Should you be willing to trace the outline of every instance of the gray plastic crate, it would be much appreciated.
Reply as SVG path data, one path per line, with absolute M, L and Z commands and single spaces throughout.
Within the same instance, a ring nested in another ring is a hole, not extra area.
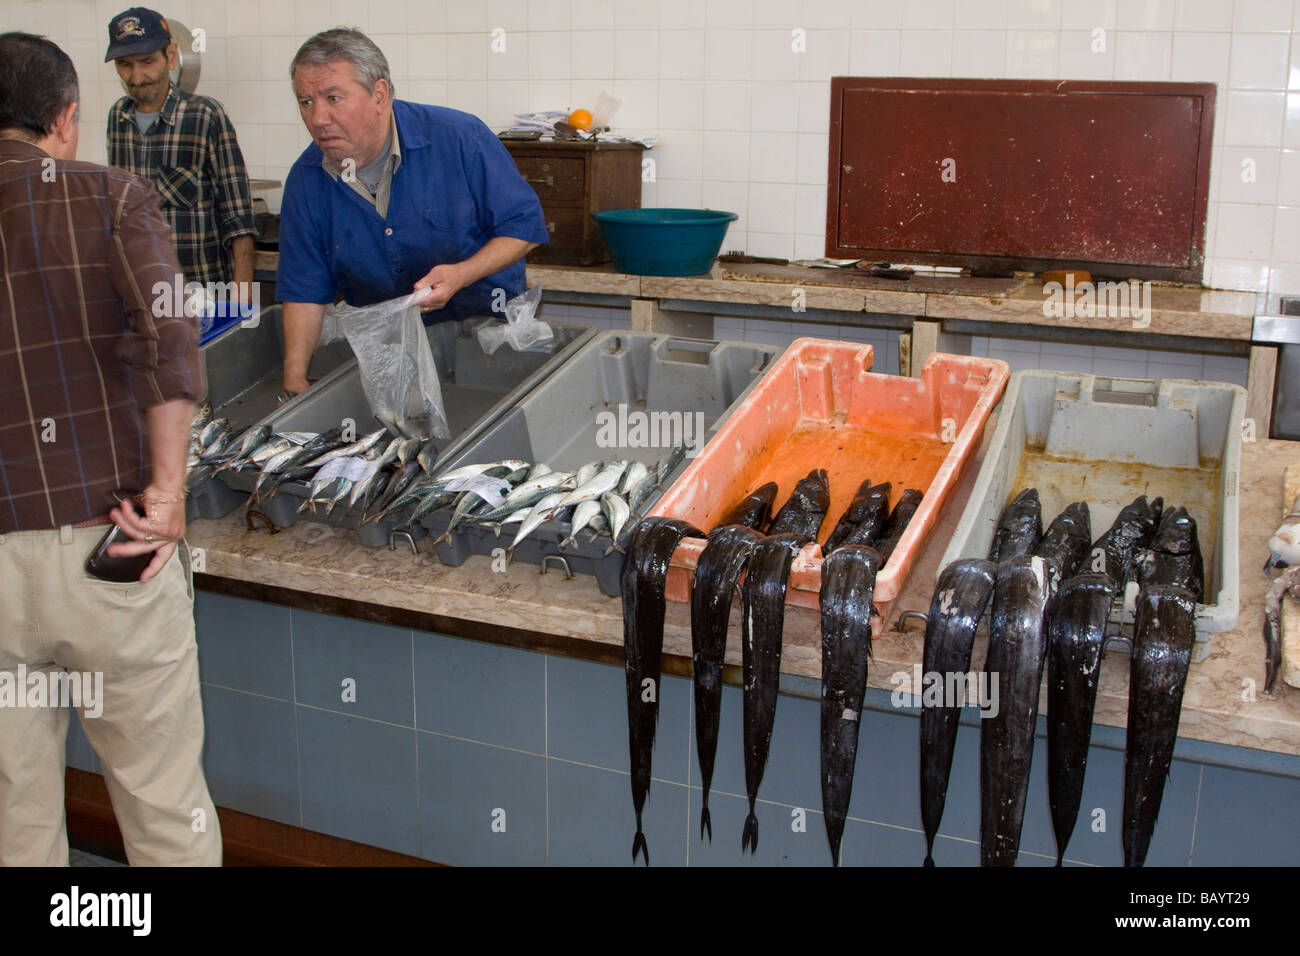
M 639 447 L 603 445 L 601 413 L 610 413 L 616 421 L 623 405 L 627 412 L 679 413 L 678 419 L 659 418 L 659 423 L 680 422 L 680 431 L 694 437 L 700 422 L 706 442 L 780 355 L 782 348 L 750 343 L 687 339 L 652 333 L 613 331 L 600 334 L 508 414 L 447 462 L 445 468 L 512 458 L 545 463 L 557 470 L 574 470 L 588 461 L 624 458 L 652 465 L 672 450 L 663 444 Z M 572 572 L 594 574 L 603 594 L 617 596 L 625 556 L 618 550 L 606 555 L 611 537 L 588 530 L 579 532 L 576 547 L 557 548 L 571 531 L 568 522 L 548 522 L 539 527 L 514 553 L 513 560 L 536 564 L 557 555 Z M 489 554 L 510 544 L 519 526 L 506 525 L 499 537 L 489 528 L 462 524 L 450 538 L 435 545 L 444 564 L 460 565 L 473 554 Z M 424 517 L 421 525 L 434 538 L 442 536 L 450 521 L 450 510 Z M 643 515 L 682 471 L 685 460 L 666 479 L 663 486 L 637 508 Z
M 261 311 L 257 324 L 249 327 L 236 324 L 201 347 L 200 354 L 205 366 L 208 388 L 207 401 L 211 403 L 214 417 L 226 417 L 236 427 L 259 425 L 279 409 L 288 410 L 319 386 L 326 384 L 346 365 L 356 362 L 346 341 L 332 343 L 316 350 L 308 370 L 309 389 L 282 406 L 276 404 L 283 380 L 283 344 L 282 307 L 278 304 Z M 219 479 L 210 478 L 191 491 L 186 508 L 187 521 L 199 518 L 217 518 L 226 515 L 246 499 L 247 493 L 233 488 Z
M 1167 507 L 1186 506 L 1197 523 L 1206 572 L 1206 603 L 1197 606 L 1198 655 L 1205 653 L 1210 633 L 1233 629 L 1238 617 L 1238 483 L 1246 390 L 1231 384 L 1167 379 L 1157 382 L 1038 370 L 1014 372 L 1002 403 L 998 424 L 967 505 L 938 570 L 963 557 L 987 557 L 1000 514 L 1008 501 L 1026 487 L 1039 489 L 1044 527 L 1074 500 L 1089 504 L 1094 541 L 1103 534 L 1123 507 L 1139 495 L 1162 496 Z M 1118 603 L 1112 615 L 1112 635 L 1125 636 L 1131 631 L 1132 613 Z
M 489 356 L 479 346 L 476 330 L 486 319 L 475 318 L 435 324 L 427 329 L 439 375 L 451 437 L 440 451 L 439 462 L 448 461 L 590 340 L 595 332 L 580 324 L 550 321 L 554 336 L 546 350 L 519 352 L 504 344 Z M 268 417 L 272 430 L 322 432 L 352 420 L 358 437 L 381 426 L 372 414 L 362 386 L 360 372 L 354 359 L 331 376 L 331 380 Z M 387 545 L 395 520 L 358 526 L 360 505 L 349 515 L 341 502 L 331 514 L 297 511 L 308 491 L 305 482 L 287 482 L 259 510 L 277 527 L 287 527 L 301 520 L 358 528 L 361 542 L 372 547 Z M 228 471 L 219 476 L 233 488 L 246 493 L 253 489 L 258 473 Z

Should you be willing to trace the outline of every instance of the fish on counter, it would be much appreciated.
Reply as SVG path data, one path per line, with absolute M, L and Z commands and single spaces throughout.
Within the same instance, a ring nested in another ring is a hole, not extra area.
M 963 559 L 949 564 L 940 575 L 927 616 L 923 653 L 923 674 L 968 674 L 978 626 L 993 593 L 997 574 L 997 564 L 981 559 Z M 935 706 L 926 705 L 924 695 L 920 718 L 920 781 L 921 815 L 926 838 L 925 867 L 934 867 L 933 846 L 943 814 L 963 702 L 947 701 Z
M 797 483 L 789 498 L 775 516 L 767 530 L 767 534 L 800 533 L 816 538 L 830 503 L 829 483 L 826 471 L 822 469 L 815 469 Z
M 758 821 L 755 812 L 756 799 L 770 747 L 778 698 L 787 582 L 792 563 L 802 548 L 813 539 L 806 535 L 784 534 L 763 537 L 754 543 L 748 559 L 742 591 L 743 741 L 746 784 L 749 808 L 742 835 L 742 850 L 757 851 Z
M 851 796 L 872 637 L 870 611 L 876 577 L 883 562 L 877 551 L 865 546 L 841 546 L 823 562 L 820 594 L 822 653 L 820 755 L 823 813 L 834 867 L 839 865 L 841 842 Z
M 1163 507 L 1163 499 L 1158 497 L 1150 501 L 1143 495 L 1121 509 L 1113 524 L 1094 544 L 1090 559 L 1094 566 L 1089 569 L 1106 573 L 1116 585 L 1117 593 L 1122 594 L 1127 583 L 1137 578 L 1139 562 L 1159 523 Z
M 1076 823 L 1082 795 L 1107 623 L 1115 596 L 1114 583 L 1103 573 L 1085 573 L 1069 578 L 1058 588 L 1049 608 L 1048 633 L 1048 729 L 1047 748 L 1049 804 L 1057 848 L 1057 866 L 1061 864 Z
M 691 618 L 695 727 L 697 755 L 701 772 L 702 794 L 700 836 L 712 838 L 708 800 L 717 749 L 722 699 L 722 679 L 729 617 L 736 586 L 755 545 L 764 536 L 744 525 L 729 525 L 713 530 L 699 559 L 691 592 Z
M 1025 553 L 1001 561 L 993 591 L 988 654 L 984 668 L 990 679 L 998 681 L 999 703 L 997 713 L 982 720 L 980 750 L 981 866 L 1013 866 L 1017 858 L 1029 780 L 1040 685 L 1046 648 L 1046 615 L 1049 592 L 1048 572 L 1045 559 Z
M 1043 531 L 1040 499 L 1037 489 L 1029 488 L 1021 491 L 1004 509 L 1000 517 L 988 558 L 996 562 L 1002 562 L 1014 557 L 1033 554 L 1042 536 Z
M 1153 584 L 1141 590 L 1138 598 L 1131 663 L 1126 747 L 1122 833 L 1125 867 L 1143 866 L 1154 830 L 1172 760 L 1195 632 L 1196 601 L 1188 588 Z
M 741 500 L 715 525 L 715 529 L 733 525 L 740 525 L 760 531 L 768 526 L 778 487 L 776 482 L 767 482 Z
M 632 850 L 633 862 L 641 853 L 649 866 L 648 845 L 642 829 L 642 811 L 650 787 L 652 755 L 659 705 L 662 649 L 665 608 L 664 585 L 671 555 L 684 537 L 704 537 L 697 529 L 676 519 L 646 518 L 637 525 L 630 542 L 621 582 L 624 632 L 626 693 L 628 712 L 630 776 L 636 827 Z
M 875 546 L 881 556 L 882 562 L 887 563 L 923 500 L 923 492 L 916 489 L 906 489 L 890 513 L 878 542 Z
M 869 478 L 860 484 L 855 496 L 839 519 L 823 547 L 823 554 L 827 555 L 843 544 L 859 544 L 873 546 L 882 536 L 889 517 L 889 497 L 892 487 L 890 482 L 872 484 Z
M 1054 518 L 1040 540 L 1033 553 L 1043 557 L 1048 566 L 1053 594 L 1061 584 L 1080 570 L 1091 547 L 1092 539 L 1089 508 L 1086 502 L 1074 502 Z
M 1184 507 L 1163 510 L 1149 548 L 1138 564 L 1138 579 L 1141 587 L 1152 585 L 1172 585 L 1189 588 L 1197 602 L 1202 602 L 1204 597 L 1204 564 L 1200 549 L 1196 523 Z

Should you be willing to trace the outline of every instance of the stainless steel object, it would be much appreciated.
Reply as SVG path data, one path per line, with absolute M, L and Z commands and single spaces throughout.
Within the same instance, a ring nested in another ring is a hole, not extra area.
M 1279 345 L 1275 377 L 1270 437 L 1288 440 L 1300 440 L 1300 298 L 1282 298 L 1282 315 L 1259 315 L 1254 318 L 1252 342 Z

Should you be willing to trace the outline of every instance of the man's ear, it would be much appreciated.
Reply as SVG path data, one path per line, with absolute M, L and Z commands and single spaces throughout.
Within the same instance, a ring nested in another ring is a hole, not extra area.
M 77 126 L 79 115 L 79 104 L 73 101 L 56 116 L 53 132 L 59 142 L 66 144 L 74 141 L 78 131 Z
M 174 71 L 179 67 L 180 59 L 179 48 L 177 42 L 173 39 L 167 46 L 164 51 L 168 69 L 170 71 Z
M 391 102 L 391 90 L 388 83 L 385 79 L 381 78 L 376 81 L 373 93 L 375 104 L 380 111 Z

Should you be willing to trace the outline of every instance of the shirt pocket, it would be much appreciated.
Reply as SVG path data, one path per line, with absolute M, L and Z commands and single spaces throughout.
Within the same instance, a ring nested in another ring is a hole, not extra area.
M 425 219 L 434 230 L 450 235 L 470 231 L 477 228 L 476 209 L 473 200 L 461 200 L 425 209 Z
M 190 168 L 174 166 L 159 166 L 156 180 L 161 203 L 164 207 L 189 209 L 198 206 L 201 195 L 201 184 L 198 172 Z

